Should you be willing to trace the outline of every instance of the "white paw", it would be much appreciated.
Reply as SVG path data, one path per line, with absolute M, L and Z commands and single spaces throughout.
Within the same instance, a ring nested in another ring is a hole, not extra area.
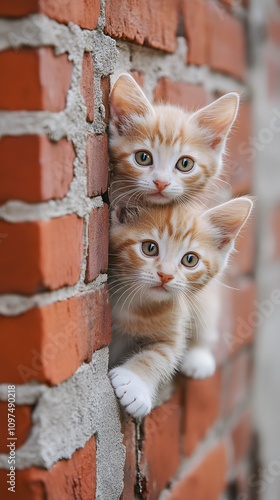
M 127 369 L 120 366 L 110 370 L 109 375 L 112 385 L 121 404 L 129 414 L 136 418 L 143 417 L 150 413 L 152 406 L 152 401 L 149 389 L 144 381 L 134 373 Z
M 201 379 L 209 377 L 213 375 L 215 371 L 216 367 L 216 363 L 213 354 L 208 350 L 204 348 L 198 347 L 194 347 L 189 349 L 186 353 L 181 365 L 181 371 L 187 376 L 197 379 Z

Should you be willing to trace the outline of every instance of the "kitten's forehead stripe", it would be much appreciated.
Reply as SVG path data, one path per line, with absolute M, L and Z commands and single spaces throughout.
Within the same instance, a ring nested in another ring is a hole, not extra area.
M 129 238 L 127 238 L 123 244 L 123 247 L 127 247 L 132 245 L 136 243 L 137 241 L 137 239 Z
M 164 141 L 164 135 L 166 134 L 162 133 L 162 132 L 160 128 L 160 122 L 158 121 L 156 125 L 155 131 L 159 139 L 161 145 Z
M 168 236 L 171 237 L 174 231 L 174 229 L 172 225 L 171 221 L 169 221 L 167 222 Z
M 122 161 L 122 160 L 127 159 L 130 155 L 131 154 L 130 151 L 124 151 L 123 153 L 119 153 L 118 155 L 118 159 Z
M 188 229 L 184 234 L 183 232 L 182 239 L 185 240 L 186 240 L 188 236 L 192 233 L 192 229 Z

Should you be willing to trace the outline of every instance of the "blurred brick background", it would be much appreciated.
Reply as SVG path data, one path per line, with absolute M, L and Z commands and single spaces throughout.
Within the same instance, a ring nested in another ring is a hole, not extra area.
M 279 500 L 280 457 L 279 406 L 274 408 L 273 401 L 279 397 L 277 352 L 273 348 L 277 333 L 275 310 L 279 309 L 280 201 L 280 175 L 276 160 L 280 129 L 279 84 L 280 4 L 270 0 L 265 8 L 259 0 L 171 0 L 3 0 L 0 7 L 0 251 L 0 417 L 2 433 L 0 444 L 0 498 L 10 499 L 7 481 L 7 384 L 16 384 L 16 404 L 17 465 L 15 498 L 21 500 L 66 499 L 99 499 L 240 500 L 256 499 L 261 491 L 265 500 Z M 242 100 L 239 116 L 229 141 L 223 179 L 226 191 L 230 187 L 233 196 L 255 192 L 259 199 L 254 215 L 241 236 L 222 291 L 222 311 L 219 324 L 220 338 L 216 352 L 218 368 L 214 376 L 204 381 L 189 380 L 179 375 L 170 394 L 142 423 L 121 417 L 106 374 L 110 333 L 110 316 L 107 287 L 108 241 L 108 145 L 107 132 L 110 83 L 123 71 L 130 71 L 151 100 L 169 102 L 194 110 L 228 91 L 241 92 Z M 275 305 L 271 315 L 261 312 L 264 299 Z M 262 492 L 258 480 L 268 470 L 268 477 Z M 271 398 L 267 397 L 267 382 L 276 389 Z M 270 344 L 265 341 L 263 333 L 267 321 Z M 256 448 L 256 434 L 260 439 L 260 449 Z M 252 383 L 255 388 L 252 406 Z

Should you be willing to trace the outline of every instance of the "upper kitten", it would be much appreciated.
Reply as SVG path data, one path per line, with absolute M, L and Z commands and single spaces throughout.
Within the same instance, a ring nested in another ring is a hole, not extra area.
M 210 180 L 218 176 L 222 166 L 222 158 L 225 148 L 226 139 L 236 117 L 239 104 L 239 95 L 231 92 L 198 111 L 191 113 L 172 105 L 151 105 L 139 86 L 129 74 L 122 74 L 114 84 L 111 94 L 110 147 L 111 160 L 113 168 L 110 198 L 113 204 L 142 205 L 166 204 L 174 202 L 188 202 L 197 198 L 209 184 Z
M 211 363 L 211 353 L 206 349 L 196 347 L 195 351 L 189 349 L 184 358 L 184 351 L 186 346 L 187 326 L 193 315 L 193 309 L 197 307 L 196 299 L 207 284 L 224 269 L 235 238 L 251 211 L 252 203 L 249 198 L 243 197 L 218 206 L 203 213 L 192 209 L 186 211 L 184 206 L 158 206 L 146 208 L 118 208 L 113 211 L 110 238 L 111 263 L 109 268 L 113 334 L 117 334 L 116 341 L 119 346 L 119 334 L 134 339 L 134 354 L 126 362 L 110 371 L 110 378 L 122 405 L 134 416 L 142 416 L 150 412 L 159 385 L 171 376 L 181 363 L 184 373 L 188 373 L 190 363 L 201 363 L 203 371 L 206 363 Z M 195 360 L 190 359 L 190 354 L 195 356 Z

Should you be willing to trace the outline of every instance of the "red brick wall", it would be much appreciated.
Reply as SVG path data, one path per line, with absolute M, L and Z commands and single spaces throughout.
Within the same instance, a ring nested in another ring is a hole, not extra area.
M 2 337 L 0 355 L 0 383 L 4 392 L 5 384 L 15 384 L 28 391 L 35 380 L 45 387 L 59 387 L 90 361 L 95 352 L 110 343 L 110 318 L 106 280 L 108 257 L 108 207 L 107 202 L 108 168 L 107 135 L 109 92 L 109 75 L 115 67 L 110 45 L 112 37 L 118 41 L 121 56 L 115 71 L 130 70 L 155 101 L 162 100 L 195 109 L 229 90 L 246 90 L 247 49 L 245 27 L 247 10 L 241 6 L 242 16 L 236 14 L 233 1 L 183 0 L 106 0 L 105 10 L 98 1 L 3 0 L 0 12 L 8 26 L 0 57 L 0 106 L 5 112 L 0 144 L 0 333 Z M 253 248 L 254 226 L 253 219 L 238 244 L 239 253 L 234 258 L 227 283 L 234 289 L 225 288 L 220 326 L 220 339 L 217 350 L 218 369 L 214 376 L 204 381 L 194 381 L 178 376 L 174 394 L 140 424 L 126 418 L 122 425 L 127 453 L 124 474 L 123 500 L 131 500 L 136 492 L 139 498 L 155 499 L 166 489 L 166 498 L 174 500 L 215 500 L 233 484 L 237 493 L 247 491 L 245 478 L 250 466 L 249 453 L 252 432 L 248 404 L 252 371 L 252 354 L 255 322 L 250 320 L 255 293 Z M 23 500 L 95 498 L 96 482 L 101 481 L 96 463 L 96 442 L 93 432 L 89 439 L 51 467 L 34 463 L 32 467 L 21 465 L 17 475 L 16 498 Z M 253 167 L 238 146 L 250 136 L 250 102 L 244 98 L 235 132 L 230 139 L 225 178 L 232 186 L 233 195 L 251 192 Z M 19 449 L 27 442 L 37 425 L 36 400 L 33 404 L 18 403 L 16 417 Z M 0 473 L 1 499 L 8 498 L 5 467 Z M 1 397 L 0 416 L 4 426 L 7 410 L 5 396 Z M 180 47 L 187 45 L 184 55 L 176 49 L 178 32 Z M 161 70 L 154 69 L 155 60 L 161 61 Z M 276 212 L 272 224 L 278 221 Z M 6 451 L 4 440 L 1 452 Z

